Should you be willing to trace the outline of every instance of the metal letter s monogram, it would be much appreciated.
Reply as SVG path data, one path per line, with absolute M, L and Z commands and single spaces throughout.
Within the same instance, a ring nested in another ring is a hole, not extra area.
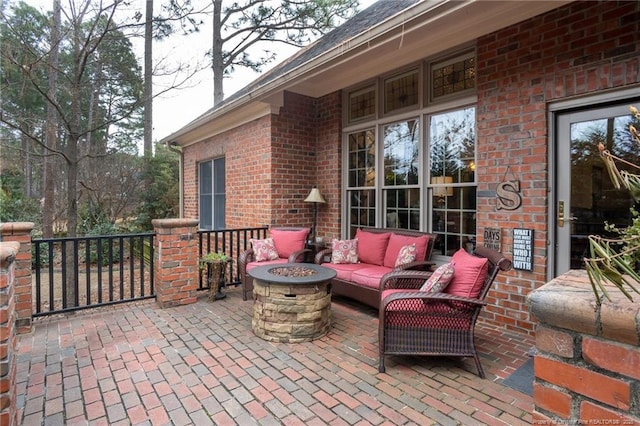
M 496 190 L 496 206 L 497 210 L 505 209 L 506 210 L 514 210 L 520 207 L 522 200 L 520 192 L 520 182 L 517 180 L 512 180 L 499 183 Z

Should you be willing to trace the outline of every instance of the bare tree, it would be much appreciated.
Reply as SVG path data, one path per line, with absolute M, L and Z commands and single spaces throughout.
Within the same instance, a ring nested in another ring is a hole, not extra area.
M 229 6 L 223 6 L 223 0 L 212 0 L 213 9 L 212 13 L 213 27 L 212 49 L 210 53 L 212 64 L 214 87 L 214 105 L 218 104 L 224 99 L 223 78 L 230 75 L 236 66 L 245 67 L 259 72 L 263 66 L 275 60 L 276 52 L 266 49 L 255 60 L 250 54 L 250 49 L 257 47 L 260 42 L 281 43 L 301 47 L 310 42 L 312 36 L 327 32 L 344 20 L 348 19 L 357 12 L 358 0 L 283 0 L 279 2 L 267 0 L 255 0 L 235 1 Z
M 56 149 L 57 145 L 57 113 L 54 104 L 57 100 L 57 88 L 59 57 L 60 23 L 60 19 L 61 9 L 59 0 L 53 0 L 53 14 L 51 19 L 50 40 L 51 46 L 50 53 L 48 57 L 48 86 L 47 95 L 53 102 L 47 103 L 45 145 Z M 43 218 L 42 222 L 43 228 L 43 236 L 48 238 L 53 237 L 55 184 L 55 163 L 56 157 L 52 155 L 45 155 L 44 160 L 43 174 L 44 186 Z

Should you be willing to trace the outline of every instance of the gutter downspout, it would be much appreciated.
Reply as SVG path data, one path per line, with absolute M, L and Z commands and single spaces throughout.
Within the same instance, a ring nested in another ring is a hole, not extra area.
M 184 154 L 182 150 L 176 147 L 178 143 L 166 141 L 166 145 L 168 149 L 178 154 L 179 156 L 179 218 L 184 218 L 184 199 L 183 195 L 184 175 L 184 169 L 183 171 L 184 163 Z

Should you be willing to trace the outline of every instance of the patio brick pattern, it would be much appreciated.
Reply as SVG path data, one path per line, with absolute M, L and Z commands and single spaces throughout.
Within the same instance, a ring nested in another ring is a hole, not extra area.
M 533 341 L 529 336 L 509 333 L 493 327 L 481 326 L 476 334 L 487 379 L 477 377 L 472 359 L 409 357 L 388 357 L 386 374 L 377 372 L 377 311 L 339 299 L 332 305 L 333 327 L 326 336 L 310 342 L 290 344 L 268 342 L 256 337 L 251 330 L 252 301 L 243 302 L 241 288 L 231 288 L 224 300 L 209 302 L 205 293 L 199 294 L 196 304 L 160 309 L 153 300 L 84 311 L 35 320 L 32 333 L 19 336 L 17 369 L 19 417 L 24 425 L 208 425 L 258 425 L 281 424 L 293 425 L 486 424 L 532 424 L 533 398 L 500 384 L 503 379 L 525 362 Z

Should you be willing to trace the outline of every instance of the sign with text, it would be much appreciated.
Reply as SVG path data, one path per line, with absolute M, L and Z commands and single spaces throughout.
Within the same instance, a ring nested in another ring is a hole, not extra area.
M 492 249 L 497 251 L 501 251 L 501 236 L 502 230 L 499 228 L 484 228 L 484 246 Z
M 513 228 L 513 255 L 512 264 L 514 269 L 533 271 L 533 243 L 534 229 Z

